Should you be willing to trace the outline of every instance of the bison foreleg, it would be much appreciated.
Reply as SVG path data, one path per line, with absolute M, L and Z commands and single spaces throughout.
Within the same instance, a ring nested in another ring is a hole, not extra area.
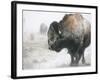
M 77 53 L 76 56 L 75 63 L 77 66 L 81 58 L 81 54 Z
M 75 56 L 71 55 L 71 66 L 73 66 L 74 62 L 74 57 Z
M 84 52 L 82 54 L 82 63 L 85 64 Z
M 80 59 L 79 55 L 77 53 L 77 57 L 76 55 L 71 55 L 71 66 L 77 66 Z

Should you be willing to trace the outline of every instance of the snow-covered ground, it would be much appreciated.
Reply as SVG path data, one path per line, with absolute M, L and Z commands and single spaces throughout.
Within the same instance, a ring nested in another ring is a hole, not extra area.
M 23 53 L 22 60 L 23 66 L 22 64 L 23 69 L 41 69 L 54 68 L 71 67 L 70 64 L 71 60 L 70 55 L 66 52 L 68 52 L 67 49 L 63 49 L 58 53 L 54 51 L 49 50 L 48 47 L 47 39 L 47 35 L 43 34 L 45 35 L 42 35 L 38 33 L 33 35 L 31 33 L 30 39 L 28 36 L 27 40 L 24 40 L 23 43 Z M 85 50 L 85 54 L 86 64 L 83 65 L 80 61 L 79 66 L 86 66 L 90 65 L 91 61 L 91 47 L 89 47 Z

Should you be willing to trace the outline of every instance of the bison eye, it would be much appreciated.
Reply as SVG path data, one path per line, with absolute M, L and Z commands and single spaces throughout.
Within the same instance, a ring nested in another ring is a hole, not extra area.
M 57 37 L 57 41 L 59 38 L 60 37 Z

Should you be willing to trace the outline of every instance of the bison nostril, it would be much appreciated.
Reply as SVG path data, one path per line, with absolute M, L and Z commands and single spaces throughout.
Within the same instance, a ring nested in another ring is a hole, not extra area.
M 49 45 L 49 49 L 52 50 L 52 49 Z
M 50 46 L 49 49 L 51 49 Z
M 50 50 L 54 50 L 54 47 L 53 46 L 49 46 L 49 48 Z

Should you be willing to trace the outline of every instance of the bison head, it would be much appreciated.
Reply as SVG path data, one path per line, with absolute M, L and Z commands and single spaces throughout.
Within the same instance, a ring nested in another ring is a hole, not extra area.
M 48 39 L 49 49 L 58 51 L 62 50 L 60 48 L 61 38 L 61 34 L 60 27 L 61 25 L 57 22 L 55 21 L 51 23 L 48 31 Z

